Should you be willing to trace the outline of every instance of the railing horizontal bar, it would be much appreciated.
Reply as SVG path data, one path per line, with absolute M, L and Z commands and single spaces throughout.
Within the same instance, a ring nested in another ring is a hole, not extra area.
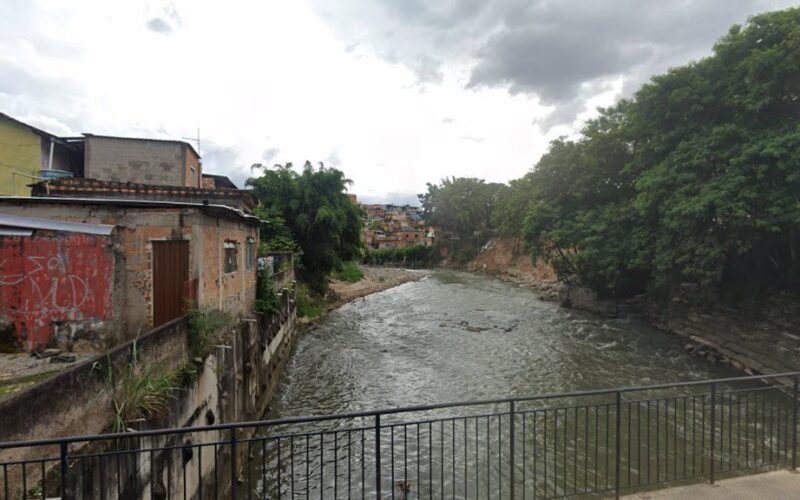
M 708 380 L 702 380 L 644 386 L 632 386 L 619 388 L 582 391 L 567 393 L 551 393 L 534 396 L 517 397 L 411 406 L 354 412 L 342 414 L 303 416 L 261 421 L 238 422 L 205 426 L 148 430 L 122 433 L 76 436 L 38 440 L 0 443 L 0 449 L 54 445 L 64 443 L 89 442 L 120 438 L 133 438 L 159 435 L 182 434 L 259 427 L 349 419 L 404 413 L 421 412 L 449 408 L 472 406 L 479 406 L 517 402 L 606 395 L 612 395 L 618 392 L 632 392 L 697 386 L 714 383 L 726 383 L 794 377 L 800 376 L 800 372 L 788 372 L 776 374 L 736 377 Z
M 407 421 L 401 421 L 389 424 L 381 425 L 381 429 L 388 429 L 393 427 L 397 427 L 435 423 L 474 419 L 491 417 L 506 416 L 510 414 L 509 412 L 502 412 L 500 413 L 483 413 L 465 416 L 451 417 L 444 417 L 436 419 L 430 419 Z

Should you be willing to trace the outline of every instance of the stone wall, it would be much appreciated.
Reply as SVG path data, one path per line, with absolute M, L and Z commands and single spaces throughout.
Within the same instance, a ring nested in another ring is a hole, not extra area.
M 729 363 L 751 373 L 779 373 L 800 370 L 800 299 L 786 295 L 780 295 L 760 300 L 760 306 L 752 310 L 722 306 L 718 303 L 690 301 L 685 298 L 673 299 L 668 306 L 650 314 L 651 319 L 659 326 L 684 338 L 689 342 L 686 347 L 689 352 L 709 357 L 713 360 Z
M 685 350 L 691 355 L 704 357 L 713 362 L 726 363 L 752 374 L 771 374 L 800 371 L 800 301 L 797 297 L 782 295 L 760 298 L 757 302 L 741 308 L 722 305 L 723 301 L 687 295 L 675 298 L 666 304 L 656 303 L 644 295 L 623 301 L 601 300 L 589 289 L 578 287 L 563 287 L 558 298 L 564 306 L 613 317 L 640 316 L 659 328 L 679 336 L 686 340 Z

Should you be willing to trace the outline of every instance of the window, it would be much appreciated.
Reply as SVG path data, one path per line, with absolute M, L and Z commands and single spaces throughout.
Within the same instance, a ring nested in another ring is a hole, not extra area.
M 232 241 L 224 241 L 224 271 L 226 274 L 236 272 L 238 265 L 238 251 L 236 242 Z
M 249 271 L 253 270 L 255 266 L 255 257 L 256 253 L 255 244 L 255 240 L 252 238 L 247 238 L 246 243 L 246 257 L 245 255 L 246 270 Z

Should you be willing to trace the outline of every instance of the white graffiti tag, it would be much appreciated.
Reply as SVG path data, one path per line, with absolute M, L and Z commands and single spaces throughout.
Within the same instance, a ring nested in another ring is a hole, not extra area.
M 7 259 L 0 262 L 0 286 L 12 286 L 20 288 L 24 293 L 24 298 L 18 308 L 14 308 L 17 313 L 78 312 L 80 308 L 92 300 L 92 292 L 87 279 L 77 275 L 68 273 L 65 260 L 60 256 L 26 256 L 27 272 L 2 274 Z M 1 304 L 0 310 L 10 308 L 5 304 Z

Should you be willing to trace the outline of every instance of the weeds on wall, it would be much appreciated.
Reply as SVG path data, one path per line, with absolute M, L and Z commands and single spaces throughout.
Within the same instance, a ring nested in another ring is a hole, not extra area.
M 215 309 L 205 309 L 195 308 L 190 311 L 188 317 L 188 331 L 187 338 L 189 354 L 191 359 L 199 358 L 204 359 L 212 352 L 214 348 L 224 338 L 225 334 L 234 323 L 233 317 L 226 312 Z
M 131 421 L 146 420 L 168 413 L 170 401 L 175 399 L 175 392 L 180 388 L 180 381 L 185 375 L 186 369 L 183 365 L 177 369 L 168 369 L 159 363 L 144 365 L 140 358 L 137 341 L 134 340 L 129 361 L 118 370 L 114 369 L 109 355 L 104 368 L 100 363 L 95 363 L 93 370 L 99 371 L 106 379 L 106 388 L 111 391 L 114 416 L 112 424 L 112 432 L 124 432 Z

